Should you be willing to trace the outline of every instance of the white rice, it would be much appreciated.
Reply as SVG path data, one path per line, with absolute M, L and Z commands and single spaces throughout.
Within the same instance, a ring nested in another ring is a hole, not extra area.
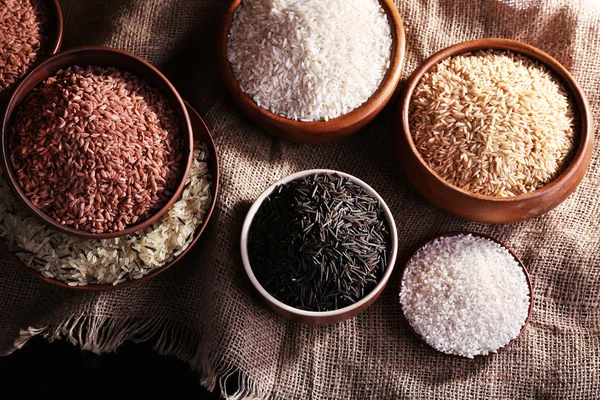
M 138 279 L 166 264 L 185 251 L 193 239 L 197 228 L 203 223 L 206 212 L 212 201 L 210 176 L 207 167 L 208 151 L 206 145 L 195 142 L 194 159 L 186 187 L 181 197 L 159 221 L 144 230 L 128 236 L 103 240 L 85 240 L 69 236 L 50 229 L 36 218 L 28 214 L 8 186 L 0 171 L 0 235 L 9 249 L 26 264 L 46 277 L 60 280 L 72 286 L 83 286 L 89 284 L 116 284 L 132 279 Z
M 470 235 L 458 235 L 438 239 L 421 248 L 408 263 L 401 286 L 400 301 L 405 315 L 413 329 L 430 345 L 441 352 L 472 358 L 476 355 L 486 355 L 502 348 L 518 335 L 527 318 L 530 303 L 529 288 L 523 269 L 507 249 L 494 241 Z
M 382 82 L 390 63 L 392 40 L 390 24 L 385 13 L 378 0 L 244 0 L 234 15 L 229 34 L 227 56 L 241 89 L 261 107 L 286 118 L 304 121 L 317 121 L 335 118 L 354 110 L 370 98 Z

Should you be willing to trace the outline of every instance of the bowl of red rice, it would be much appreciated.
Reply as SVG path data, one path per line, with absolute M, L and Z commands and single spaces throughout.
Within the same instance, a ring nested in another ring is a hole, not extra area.
M 25 76 L 37 65 L 45 59 L 59 51 L 62 44 L 63 28 L 62 12 L 58 0 L 5 0 L 0 10 L 0 101 L 5 102 L 9 99 L 11 90 L 15 88 L 21 79 Z
M 148 227 L 164 215 L 181 195 L 191 168 L 194 147 L 190 118 L 183 101 L 174 87 L 160 71 L 139 57 L 120 50 L 100 47 L 88 47 L 69 50 L 51 57 L 32 71 L 16 88 L 5 110 L 2 128 L 2 166 L 7 182 L 29 212 L 62 233 L 86 239 L 106 239 L 129 235 Z

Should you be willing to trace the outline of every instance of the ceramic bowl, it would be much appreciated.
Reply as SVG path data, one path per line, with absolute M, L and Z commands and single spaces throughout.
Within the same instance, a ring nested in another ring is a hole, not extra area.
M 528 314 L 517 336 L 508 343 L 499 349 L 486 355 L 477 355 L 472 358 L 477 359 L 486 358 L 505 350 L 515 343 L 525 330 L 533 312 L 534 300 L 534 295 L 533 286 L 529 275 L 523 263 L 519 258 L 508 246 L 492 237 L 481 233 L 465 231 L 460 231 L 456 232 L 449 232 L 435 237 L 422 244 L 411 256 L 403 267 L 400 283 L 400 290 L 401 290 L 407 268 L 408 265 L 419 250 L 434 241 L 441 238 L 462 235 L 470 235 L 487 239 L 499 244 L 508 250 L 521 267 L 525 276 L 529 289 L 529 297 L 530 301 L 529 305 Z M 402 311 L 403 317 L 409 327 L 411 332 L 416 336 L 421 343 L 439 353 L 456 358 L 470 359 L 466 357 L 442 352 L 435 348 L 425 341 L 423 337 L 416 332 Z
M 166 213 L 180 195 L 183 189 L 190 170 L 193 154 L 193 135 L 190 119 L 184 103 L 175 88 L 160 71 L 139 57 L 121 50 L 102 47 L 85 47 L 73 49 L 54 55 L 34 69 L 19 85 L 14 92 L 3 115 L 1 138 L 1 150 L 2 166 L 7 176 L 9 184 L 27 209 L 54 229 L 67 234 L 81 238 L 94 239 L 105 239 L 128 235 L 145 228 L 153 223 Z M 42 212 L 33 205 L 22 190 L 17 180 L 10 161 L 8 141 L 13 116 L 22 100 L 41 82 L 59 70 L 74 65 L 98 65 L 115 67 L 122 70 L 128 70 L 144 80 L 152 86 L 160 89 L 166 97 L 177 116 L 180 124 L 180 133 L 183 139 L 183 154 L 184 172 L 179 178 L 177 188 L 169 200 L 164 206 L 149 217 L 135 224 L 129 225 L 123 231 L 107 233 L 93 233 L 73 228 L 60 224 Z
M 354 317 L 366 309 L 377 299 L 384 289 L 394 268 L 398 249 L 397 231 L 393 216 L 385 202 L 377 192 L 363 181 L 351 175 L 339 171 L 320 169 L 303 171 L 290 175 L 278 181 L 266 189 L 257 199 L 250 208 L 244 222 L 241 235 L 241 255 L 245 271 L 254 287 L 264 301 L 272 310 L 285 317 L 296 322 L 316 325 L 337 323 Z M 388 263 L 379 282 L 374 289 L 359 301 L 349 306 L 332 311 L 305 311 L 290 306 L 278 300 L 265 290 L 256 278 L 249 260 L 248 249 L 248 236 L 254 217 L 265 199 L 279 186 L 300 178 L 316 174 L 325 174 L 323 173 L 335 174 L 349 179 L 362 187 L 379 201 L 390 229 L 390 247 Z
M 62 11 L 58 0 L 42 0 L 41 3 L 46 7 L 48 12 L 45 29 L 45 34 L 47 41 L 44 45 L 43 53 L 39 57 L 38 64 L 47 58 L 57 53 L 60 49 L 62 45 L 63 31 L 63 22 Z M 13 85 L 5 91 L 0 92 L 0 104 L 5 105 L 9 99 L 12 92 L 17 85 Z
M 582 90 L 565 67 L 549 55 L 534 47 L 517 41 L 502 39 L 481 39 L 453 45 L 435 54 L 422 63 L 412 74 L 404 86 L 399 111 L 397 115 L 397 126 L 395 134 L 395 141 L 400 160 L 410 183 L 428 200 L 436 206 L 450 213 L 468 220 L 487 223 L 507 223 L 525 220 L 544 214 L 557 206 L 573 193 L 583 178 L 590 163 L 594 145 L 593 121 L 589 105 Z M 576 128 L 578 136 L 578 144 L 572 160 L 568 166 L 554 181 L 535 191 L 522 195 L 504 198 L 478 195 L 451 185 L 436 174 L 423 159 L 414 145 L 409 125 L 409 107 L 413 93 L 422 77 L 438 63 L 453 56 L 486 49 L 507 50 L 521 54 L 546 66 L 561 82 L 569 94 L 576 111 Z
M 334 141 L 355 133 L 376 117 L 392 97 L 400 80 L 405 53 L 405 35 L 403 25 L 399 14 L 392 0 L 379 0 L 388 18 L 393 38 L 390 66 L 378 90 L 363 104 L 349 113 L 328 121 L 301 122 L 285 118 L 275 114 L 259 106 L 246 94 L 241 90 L 227 58 L 227 46 L 230 27 L 234 15 L 242 0 L 234 0 L 226 11 L 218 39 L 218 57 L 223 80 L 234 102 L 247 117 L 259 127 L 270 134 L 294 141 L 317 143 Z
M 214 210 L 219 194 L 219 178 L 220 176 L 218 154 L 212 137 L 210 132 L 199 115 L 190 105 L 186 103 L 186 107 L 190 116 L 194 139 L 206 144 L 209 155 L 207 162 L 208 172 L 211 177 L 211 190 L 212 200 L 206 211 L 202 224 L 198 227 L 190 244 L 186 250 L 169 262 L 160 268 L 154 270 L 138 279 L 128 280 L 117 285 L 107 284 L 89 284 L 85 286 L 70 286 L 66 283 L 60 280 L 46 277 L 20 260 L 7 246 L 4 239 L 0 238 L 0 250 L 17 265 L 36 278 L 54 286 L 75 291 L 104 291 L 127 288 L 131 286 L 140 284 L 157 276 L 177 264 L 187 265 L 191 268 L 197 267 L 194 257 L 194 251 L 198 242 L 206 243 L 208 241 L 199 239 L 209 233 L 206 229 Z

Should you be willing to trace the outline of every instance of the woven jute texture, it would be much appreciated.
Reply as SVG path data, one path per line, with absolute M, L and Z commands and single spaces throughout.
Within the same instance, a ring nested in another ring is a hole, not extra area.
M 449 215 L 431 206 L 409 185 L 392 148 L 394 103 L 367 128 L 350 138 L 328 145 L 302 145 L 275 139 L 256 128 L 229 104 L 215 62 L 216 26 L 228 0 L 62 0 L 65 20 L 64 48 L 95 44 L 123 48 L 149 60 L 161 69 L 203 117 L 215 137 L 221 157 L 222 190 L 211 227 L 191 264 L 177 266 L 144 284 L 115 292 L 89 294 L 69 292 L 40 282 L 4 259 L 0 260 L 0 352 L 6 355 L 24 344 L 33 334 L 66 339 L 97 352 L 112 351 L 126 340 L 154 340 L 157 350 L 188 361 L 209 388 L 231 379 L 239 391 L 228 394 L 236 398 L 309 399 L 416 398 L 431 399 L 493 398 L 518 399 L 549 398 L 600 399 L 600 165 L 597 150 L 588 172 L 576 193 L 549 214 L 526 222 L 507 225 L 474 224 Z M 316 168 L 329 168 L 348 172 L 371 184 L 387 201 L 399 227 L 399 262 L 382 298 L 357 318 L 333 326 L 313 327 L 289 323 L 264 307 L 252 293 L 242 268 L 238 247 L 242 220 L 251 203 L 269 184 L 295 171 Z M 479 361 L 462 360 L 440 355 L 420 345 L 403 322 L 397 299 L 401 266 L 418 244 L 434 235 L 453 230 L 472 230 L 489 234 L 510 245 L 526 264 L 535 285 L 535 308 L 529 328 L 515 345 L 501 354 Z M 507 0 L 409 0 L 396 2 L 408 33 L 404 79 L 429 55 L 447 46 L 474 38 L 503 37 L 520 40 L 543 49 L 565 65 L 583 88 L 597 117 L 600 105 L 600 8 L 591 2 Z

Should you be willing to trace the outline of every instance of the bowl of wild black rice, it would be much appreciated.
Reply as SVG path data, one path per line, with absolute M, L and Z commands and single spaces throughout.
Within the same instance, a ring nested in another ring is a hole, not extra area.
M 59 232 L 85 239 L 106 239 L 126 236 L 148 227 L 165 215 L 181 195 L 192 166 L 194 145 L 190 118 L 183 101 L 174 87 L 156 68 L 135 55 L 119 50 L 102 47 L 89 47 L 69 50 L 50 57 L 23 79 L 14 92 L 5 111 L 2 126 L 2 168 L 9 185 L 28 211 Z
M 365 182 L 351 175 L 338 171 L 318 169 L 299 172 L 282 179 L 265 190 L 250 208 L 243 225 L 241 236 L 241 252 L 243 264 L 251 282 L 269 307 L 285 317 L 300 323 L 319 324 L 335 323 L 354 317 L 371 305 L 383 291 L 393 270 L 397 253 L 397 230 L 392 214 L 381 196 Z
M 11 91 L 26 74 L 47 57 L 57 53 L 60 49 L 62 43 L 63 27 L 62 13 L 58 0 L 4 0 L 0 8 L 0 101 L 4 102 L 8 100 Z

